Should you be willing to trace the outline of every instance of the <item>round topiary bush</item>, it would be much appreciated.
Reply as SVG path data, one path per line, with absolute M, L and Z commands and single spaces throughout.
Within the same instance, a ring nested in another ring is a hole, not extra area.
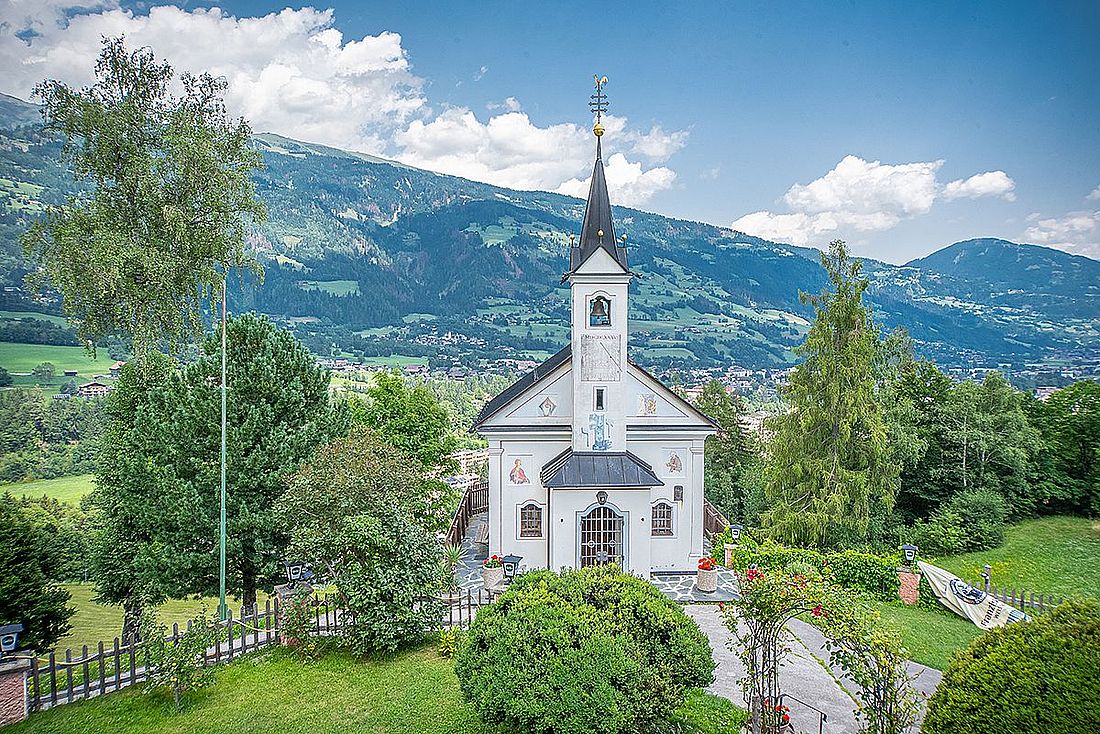
M 486 722 L 505 724 L 518 731 L 560 734 L 646 732 L 663 728 L 691 688 L 708 685 L 713 679 L 714 664 L 709 643 L 694 621 L 647 582 L 605 567 L 558 573 L 543 571 L 529 573 L 517 579 L 506 593 L 478 614 L 456 658 L 455 668 L 463 694 Z
M 1100 732 L 1100 601 L 1063 603 L 1051 613 L 1025 623 L 1017 623 L 985 633 L 954 657 L 929 705 L 922 729 L 923 734 L 971 734 L 991 725 L 998 731 L 1020 734 L 1080 734 L 1084 732 Z

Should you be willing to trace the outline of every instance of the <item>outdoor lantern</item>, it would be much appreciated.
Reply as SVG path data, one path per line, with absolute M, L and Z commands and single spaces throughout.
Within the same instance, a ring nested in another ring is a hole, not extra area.
M 743 526 L 740 524 L 732 524 L 730 528 L 732 540 L 736 543 L 739 541 L 742 532 Z
M 284 565 L 287 578 L 289 583 L 306 582 L 313 578 L 313 574 L 309 566 L 299 561 L 288 561 L 284 560 Z
M 916 545 L 906 544 L 901 546 L 906 562 L 911 564 L 915 559 L 918 549 Z
M 0 625 L 0 653 L 9 653 L 15 650 L 19 634 L 23 631 L 24 627 L 21 623 Z
M 501 560 L 504 571 L 505 579 L 512 580 L 515 576 L 518 569 L 519 563 L 522 559 L 522 557 L 510 554 L 503 557 Z

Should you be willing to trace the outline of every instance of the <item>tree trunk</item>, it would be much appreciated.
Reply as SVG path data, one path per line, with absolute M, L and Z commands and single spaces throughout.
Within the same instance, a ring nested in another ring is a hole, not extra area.
M 257 595 L 257 581 L 254 569 L 248 564 L 244 564 L 241 569 L 242 577 L 242 604 L 245 609 L 250 611 L 255 608 Z
M 141 620 L 143 612 L 143 606 L 141 601 L 135 596 L 131 595 L 124 601 L 123 605 L 124 615 L 121 636 L 122 643 L 125 645 L 133 644 L 141 641 Z

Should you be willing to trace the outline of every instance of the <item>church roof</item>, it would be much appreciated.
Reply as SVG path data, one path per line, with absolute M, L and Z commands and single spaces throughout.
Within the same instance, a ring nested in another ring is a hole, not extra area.
M 571 345 L 567 345 L 529 372 L 523 375 L 511 385 L 485 404 L 475 420 L 471 430 L 475 430 L 485 421 L 551 372 L 571 358 Z
M 579 452 L 568 449 L 549 461 L 542 469 L 541 476 L 543 486 L 550 489 L 599 487 L 604 488 L 649 488 L 663 486 L 663 482 L 656 476 L 651 466 L 630 452 Z
M 570 273 L 575 272 L 597 249 L 604 249 L 624 270 L 628 271 L 626 248 L 616 239 L 602 158 L 602 139 L 597 137 L 596 157 L 579 240 L 570 250 Z

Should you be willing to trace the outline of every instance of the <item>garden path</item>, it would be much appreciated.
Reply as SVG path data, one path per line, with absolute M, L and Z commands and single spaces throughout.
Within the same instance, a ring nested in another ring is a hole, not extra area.
M 849 689 L 854 690 L 838 673 L 828 669 L 823 662 L 829 655 L 823 648 L 824 638 L 812 625 L 793 619 L 787 626 L 793 638 L 791 655 L 781 674 L 784 689 L 790 696 L 812 705 L 826 714 L 827 720 L 822 729 L 823 734 L 855 734 L 860 730 L 854 715 L 855 704 Z M 730 699 L 739 705 L 745 705 L 739 681 L 745 671 L 738 656 L 727 644 L 730 637 L 714 605 L 689 605 L 684 609 L 697 623 L 710 640 L 716 662 L 715 681 L 708 690 L 713 693 Z M 921 695 L 922 715 L 925 700 L 934 691 L 942 676 L 939 671 L 910 661 L 909 670 L 916 678 L 914 685 Z M 796 731 L 818 733 L 819 715 L 799 701 L 787 700 Z M 914 734 L 920 726 L 911 729 Z

